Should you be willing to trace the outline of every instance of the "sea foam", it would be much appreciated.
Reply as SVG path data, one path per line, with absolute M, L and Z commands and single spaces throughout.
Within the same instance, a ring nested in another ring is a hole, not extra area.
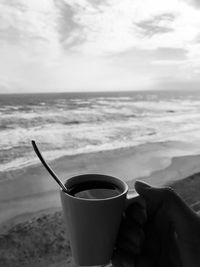
M 111 95 L 101 94 L 75 94 L 71 95 L 67 94 L 25 95 L 27 96 L 10 96 L 4 99 L 0 97 L 0 141 L 0 172 L 16 169 L 35 164 L 37 162 L 31 146 L 31 139 L 36 140 L 40 146 L 44 154 L 50 161 L 60 157 L 107 150 L 112 150 L 118 148 L 131 147 L 146 143 L 153 142 L 173 141 L 194 142 L 200 143 L 200 94 L 194 94 L 168 93 L 150 92 L 138 92 L 126 94 L 120 93 Z

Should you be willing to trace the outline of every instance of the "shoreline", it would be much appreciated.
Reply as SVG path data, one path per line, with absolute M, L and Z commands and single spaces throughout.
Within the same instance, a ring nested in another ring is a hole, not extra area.
M 115 152 L 119 157 L 119 154 L 129 151 L 134 154 L 141 152 L 153 152 L 153 150 L 165 153 L 168 157 L 172 157 L 177 154 L 183 155 L 188 154 L 193 155 L 200 154 L 200 145 L 193 142 L 178 141 L 168 140 L 169 141 L 147 142 L 132 146 L 116 148 L 112 149 L 98 151 L 94 151 L 83 153 L 71 155 L 66 155 L 50 160 L 46 159 L 49 163 L 55 165 L 59 165 L 59 162 L 62 162 L 66 160 L 72 160 L 76 159 L 80 157 L 88 157 L 91 155 L 95 156 L 100 154 L 115 157 Z M 0 184 L 9 180 L 13 180 L 17 178 L 13 178 L 15 175 L 19 177 L 25 173 L 30 170 L 39 168 L 42 166 L 40 161 L 34 153 L 35 159 L 39 162 L 36 163 L 13 169 L 5 171 L 0 171 Z M 5 178 L 2 177 L 5 176 Z
M 138 179 L 148 182 L 153 185 L 159 186 L 182 179 L 200 171 L 200 153 L 197 155 L 198 149 L 194 150 L 192 144 L 188 143 L 167 141 L 169 142 L 149 143 L 133 147 L 86 154 L 82 154 L 68 157 L 68 156 L 63 157 L 50 163 L 51 166 L 61 179 L 67 178 L 85 173 L 100 173 L 115 176 L 127 182 L 129 188 L 133 189 L 135 180 Z M 0 182 L 0 227 L 7 222 L 23 214 L 29 214 L 61 207 L 58 185 L 49 175 L 42 165 L 39 165 L 25 168 L 22 170 L 15 171 L 7 174 L 9 179 Z

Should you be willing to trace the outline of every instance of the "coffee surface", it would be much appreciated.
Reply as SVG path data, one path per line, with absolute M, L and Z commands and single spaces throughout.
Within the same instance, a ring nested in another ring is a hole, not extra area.
M 104 199 L 116 196 L 122 193 L 122 189 L 118 186 L 112 183 L 99 181 L 88 181 L 90 182 L 86 182 L 78 184 L 69 189 L 68 193 L 71 195 L 75 197 L 87 199 Z

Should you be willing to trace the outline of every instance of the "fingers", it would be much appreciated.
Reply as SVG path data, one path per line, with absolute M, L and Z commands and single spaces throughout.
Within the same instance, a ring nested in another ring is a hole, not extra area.
M 141 253 L 140 253 L 136 259 L 137 267 L 150 267 L 157 266 L 161 267 L 163 265 L 157 265 L 156 262 L 158 258 L 158 256 L 160 252 L 160 247 L 159 238 L 156 230 L 155 229 L 154 224 L 148 223 L 145 226 L 145 241 L 143 245 Z
M 120 234 L 119 235 L 114 253 L 112 259 L 112 263 L 114 267 L 134 267 L 134 261 L 135 255 L 139 253 L 140 249 L 140 234 L 137 229 L 134 229 L 134 234 L 132 227 L 128 226 L 126 225 L 128 224 L 124 224 L 121 228 Z M 135 238 L 132 237 L 135 236 Z
M 134 255 L 138 254 L 140 252 L 144 238 L 144 233 L 142 229 L 143 224 L 146 222 L 146 210 L 137 203 L 134 203 L 127 209 L 122 220 L 120 228 L 116 245 L 117 250 L 119 251 L 123 251 L 129 254 Z
M 135 184 L 135 188 L 139 195 L 146 201 L 146 205 L 147 209 L 148 219 L 155 216 L 156 213 L 161 212 L 163 219 L 171 222 L 174 226 L 175 231 L 177 232 L 178 236 L 186 238 L 188 240 L 192 239 L 200 238 L 200 229 L 198 232 L 199 226 L 199 220 L 197 216 L 184 201 L 179 195 L 170 188 L 156 188 L 142 182 L 137 181 Z
M 139 254 L 144 240 L 144 235 L 143 226 L 147 219 L 145 206 L 143 201 L 138 201 L 130 204 L 126 210 L 122 220 L 116 244 L 116 248 L 114 252 L 112 262 L 114 267 L 134 267 L 134 261 L 135 255 Z
M 144 233 L 141 227 L 136 224 L 135 222 L 128 220 L 124 220 L 121 226 L 120 232 L 118 237 L 117 246 L 118 249 L 123 250 L 133 255 L 137 254 L 140 252 L 144 239 Z
M 125 212 L 124 216 L 122 220 L 117 243 L 119 248 L 123 249 L 133 254 L 138 254 L 141 248 L 142 244 L 144 240 L 144 235 L 143 226 L 145 223 L 147 219 L 146 210 L 142 202 L 136 202 L 138 203 L 134 203 L 127 208 Z

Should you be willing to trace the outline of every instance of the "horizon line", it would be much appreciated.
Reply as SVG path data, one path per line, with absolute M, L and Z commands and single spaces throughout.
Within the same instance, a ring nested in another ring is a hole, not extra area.
M 139 92 L 144 92 L 157 91 L 161 92 L 168 91 L 200 91 L 197 89 L 185 89 L 187 88 L 181 89 L 173 89 L 175 88 L 168 89 L 170 88 L 164 89 L 160 89 L 156 88 L 154 89 L 149 89 L 127 90 L 107 90 L 89 91 L 57 91 L 53 91 L 31 92 L 9 92 L 1 93 L 0 91 L 0 95 L 24 95 L 39 94 L 43 95 L 44 94 L 84 94 L 107 93 L 122 93 Z

